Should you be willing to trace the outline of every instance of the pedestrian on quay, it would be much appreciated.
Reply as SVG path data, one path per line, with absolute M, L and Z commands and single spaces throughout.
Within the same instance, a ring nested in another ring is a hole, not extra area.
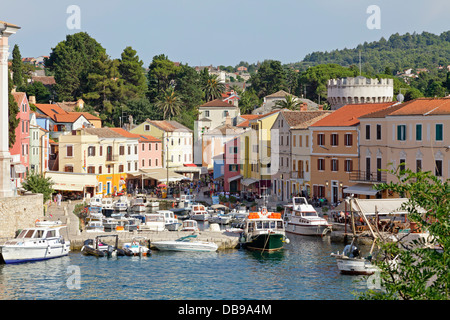
M 58 206 L 62 206 L 61 205 L 62 196 L 59 192 L 56 197 L 57 203 Z

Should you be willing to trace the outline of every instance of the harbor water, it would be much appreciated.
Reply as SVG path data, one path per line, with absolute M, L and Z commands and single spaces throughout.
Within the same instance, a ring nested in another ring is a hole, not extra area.
M 21 300 L 210 300 L 352 300 L 356 299 L 355 292 L 367 291 L 367 285 L 364 277 L 341 275 L 337 268 L 335 259 L 329 256 L 331 252 L 342 251 L 343 243 L 331 243 L 329 237 L 320 238 L 288 235 L 290 241 L 282 251 L 273 253 L 254 252 L 243 249 L 221 250 L 217 252 L 167 252 L 153 251 L 150 257 L 131 257 L 99 258 L 83 255 L 79 252 L 72 252 L 65 257 L 44 261 L 11 265 L 0 265 L 0 299 Z

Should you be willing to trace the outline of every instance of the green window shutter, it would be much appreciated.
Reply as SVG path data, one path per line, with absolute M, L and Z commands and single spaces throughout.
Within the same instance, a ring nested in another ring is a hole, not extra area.
M 416 139 L 417 141 L 421 141 L 422 139 L 422 125 L 420 124 L 416 124 Z
M 443 125 L 441 124 L 436 124 L 436 141 L 442 141 L 443 139 Z

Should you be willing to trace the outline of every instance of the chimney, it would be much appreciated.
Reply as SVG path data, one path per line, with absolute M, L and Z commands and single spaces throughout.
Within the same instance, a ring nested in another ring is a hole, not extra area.
M 29 103 L 32 104 L 36 104 L 36 97 L 34 96 L 29 96 Z
M 307 111 L 307 104 L 306 103 L 302 103 L 300 106 L 300 111 Z
M 318 105 L 318 109 L 319 111 L 323 111 L 323 105 Z
M 231 118 L 229 114 L 227 114 L 225 121 L 225 125 L 227 125 L 231 126 L 232 124 Z

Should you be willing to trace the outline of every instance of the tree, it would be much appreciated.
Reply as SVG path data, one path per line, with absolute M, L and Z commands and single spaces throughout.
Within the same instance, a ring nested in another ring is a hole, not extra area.
M 16 87 L 18 87 L 22 86 L 23 82 L 23 64 L 21 54 L 19 48 L 20 47 L 16 44 L 13 49 L 12 55 L 13 57 L 11 69 L 13 73 L 13 82 Z
M 51 199 L 51 196 L 54 191 L 52 188 L 53 183 L 49 177 L 45 177 L 42 173 L 31 172 L 26 179 L 22 184 L 23 188 L 34 193 L 39 193 L 43 194 L 43 201 L 44 203 Z
M 149 70 L 147 75 L 148 81 L 148 90 L 147 95 L 151 103 L 155 102 L 156 98 L 161 94 L 165 92 L 169 87 L 171 83 L 175 78 L 178 68 L 165 54 L 159 54 L 161 55 L 154 56 L 152 61 L 149 66 Z
M 39 103 L 49 103 L 50 97 L 51 97 L 51 93 L 49 89 L 41 82 L 33 82 L 33 83 L 26 85 L 28 86 L 23 86 L 17 89 L 17 91 L 24 92 L 26 93 L 28 97 L 31 96 L 35 96 L 36 98 L 36 102 Z
M 450 246 L 450 179 L 443 181 L 430 172 L 413 172 L 409 169 L 403 170 L 389 171 L 397 177 L 398 182 L 383 183 L 378 186 L 377 190 L 389 190 L 398 194 L 402 194 L 409 199 L 401 208 L 408 211 L 408 220 L 416 224 L 419 229 L 429 232 L 432 247 L 426 247 L 422 241 L 415 241 L 413 246 L 405 246 L 396 242 L 378 241 L 385 259 L 376 263 L 381 270 L 380 279 L 383 290 L 379 291 L 370 290 L 361 295 L 359 299 L 391 299 L 414 300 L 448 300 L 450 296 L 450 274 L 449 270 L 450 260 L 449 250 Z M 441 250 L 434 250 L 432 246 L 439 246 Z M 392 263 L 392 257 L 396 257 L 397 263 Z
M 275 102 L 275 105 L 283 109 L 285 108 L 291 110 L 299 110 L 300 106 L 302 103 L 301 101 L 297 101 L 297 99 L 295 96 L 288 94 L 289 95 L 285 95 L 285 99 L 283 100 L 279 100 Z
M 84 32 L 81 32 L 70 35 L 66 35 L 66 40 L 60 42 L 53 48 L 49 58 L 45 60 L 45 65 L 50 71 L 54 73 L 56 83 L 55 88 L 59 100 L 65 100 L 72 101 L 82 97 L 83 94 L 92 90 L 88 86 L 88 76 L 93 66 L 93 62 L 99 58 L 101 54 L 106 54 L 106 50 L 94 39 Z
M 143 61 L 139 59 L 136 51 L 129 46 L 124 49 L 121 55 L 121 59 L 119 61 L 118 70 L 120 75 L 124 82 L 124 93 L 127 98 L 130 99 L 140 98 L 144 96 L 147 90 L 147 82 L 142 65 L 143 67 Z
M 240 95 L 239 106 L 241 114 L 250 114 L 255 108 L 260 106 L 261 103 L 260 100 L 256 94 L 252 89 L 247 89 Z
M 265 60 L 259 68 L 257 73 L 252 74 L 250 79 L 251 85 L 255 92 L 259 98 L 269 95 L 283 89 L 287 89 L 285 72 L 283 69 L 280 61 L 272 60 Z
M 157 98 L 157 100 L 155 104 L 158 109 L 163 113 L 165 119 L 172 120 L 170 119 L 176 116 L 180 113 L 181 101 L 181 100 L 176 93 L 173 88 L 168 88 L 162 96 Z
M 19 107 L 12 94 L 11 93 L 13 87 L 13 83 L 11 78 L 9 76 L 8 87 L 8 95 L 9 127 L 9 148 L 13 147 L 16 140 L 15 130 L 19 124 L 20 123 L 20 119 L 16 118 L 19 112 Z
M 208 102 L 216 99 L 221 98 L 221 94 L 226 91 L 225 90 L 225 85 L 219 81 L 218 76 L 214 74 L 209 74 L 203 84 L 203 91 L 205 96 L 205 100 Z

